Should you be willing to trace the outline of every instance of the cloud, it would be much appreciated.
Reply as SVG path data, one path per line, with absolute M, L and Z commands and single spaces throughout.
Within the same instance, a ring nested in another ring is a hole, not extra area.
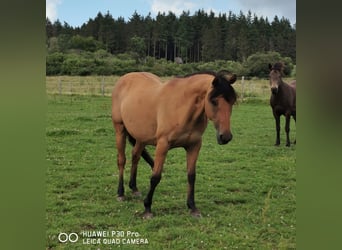
M 195 9 L 196 9 L 197 5 L 193 1 L 185 0 L 153 0 L 151 4 L 151 9 L 152 13 L 157 14 L 158 14 L 158 12 L 164 13 L 163 12 L 167 13 L 170 11 L 177 15 L 181 14 L 184 11 L 190 10 L 191 11 Z
M 251 0 L 240 0 L 236 1 L 238 2 L 243 12 L 247 12 L 249 10 L 253 13 L 254 13 L 258 16 L 268 17 L 269 21 L 273 21 L 273 18 L 277 15 L 280 19 L 280 17 L 284 17 L 288 19 L 293 23 L 297 22 L 296 21 L 296 0 L 279 1 L 269 0 L 257 0 L 259 1 Z
M 58 18 L 57 7 L 61 2 L 63 0 L 46 0 L 46 17 L 48 17 L 50 21 L 54 21 Z
M 154 14 L 158 14 L 158 12 L 164 13 L 163 12 L 167 13 L 170 11 L 176 14 L 176 15 L 180 15 L 183 11 L 189 11 L 193 13 L 199 9 L 203 9 L 208 12 L 212 11 L 217 14 L 221 12 L 222 13 L 227 13 L 231 10 L 233 13 L 238 14 L 240 10 L 245 14 L 250 10 L 252 14 L 255 14 L 259 17 L 263 16 L 264 18 L 267 17 L 269 21 L 273 21 L 273 18 L 277 15 L 279 18 L 284 17 L 290 20 L 292 24 L 296 22 L 296 0 L 277 1 L 273 0 L 234 0 L 230 1 L 210 0 L 147 0 L 151 7 L 151 12 Z

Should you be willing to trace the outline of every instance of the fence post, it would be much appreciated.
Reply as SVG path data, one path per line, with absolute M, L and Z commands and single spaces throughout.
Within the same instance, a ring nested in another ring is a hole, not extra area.
M 70 95 L 72 95 L 73 85 L 71 80 L 70 83 Z
M 59 95 L 63 94 L 62 93 L 62 88 L 61 77 L 58 77 L 58 81 Z
M 104 96 L 104 89 L 105 91 L 104 82 L 104 76 L 102 76 L 101 88 L 102 96 Z

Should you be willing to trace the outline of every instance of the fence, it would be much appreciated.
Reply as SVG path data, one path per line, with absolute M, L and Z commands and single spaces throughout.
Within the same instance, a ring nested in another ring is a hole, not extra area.
M 46 79 L 46 90 L 47 94 L 72 95 L 74 94 L 79 95 L 95 95 L 110 96 L 112 90 L 119 76 L 53 76 L 55 77 L 47 76 Z
M 119 76 L 46 76 L 46 90 L 47 94 L 72 95 L 85 95 L 106 96 L 110 96 L 113 88 Z M 268 80 L 262 79 L 253 78 L 248 80 L 244 77 L 240 77 L 233 85 L 238 94 L 240 101 L 243 101 L 253 99 L 263 99 L 261 100 L 269 99 L 270 93 Z M 167 81 L 171 77 L 162 77 L 162 81 Z

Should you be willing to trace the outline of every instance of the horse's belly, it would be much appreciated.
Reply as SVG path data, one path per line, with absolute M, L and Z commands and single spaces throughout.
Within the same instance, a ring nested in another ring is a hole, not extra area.
M 145 126 L 141 124 L 137 123 L 132 124 L 132 123 L 129 122 L 125 124 L 126 129 L 130 135 L 138 141 L 147 145 L 156 145 L 156 139 L 155 130 L 152 126 L 150 127 Z
M 129 134 L 139 141 L 148 144 L 154 144 L 156 140 L 156 134 L 157 126 L 155 116 L 155 112 L 153 107 L 146 107 L 146 103 L 143 105 L 139 103 L 135 103 L 132 101 L 131 103 L 124 105 L 121 111 L 123 123 L 124 123 L 125 127 Z

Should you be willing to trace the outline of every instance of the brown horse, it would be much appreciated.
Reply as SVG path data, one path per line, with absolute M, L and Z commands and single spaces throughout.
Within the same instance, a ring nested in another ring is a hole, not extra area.
M 285 83 L 282 79 L 284 65 L 279 62 L 273 65 L 269 64 L 270 74 L 269 73 L 270 81 L 271 93 L 270 104 L 272 108 L 273 115 L 275 119 L 276 123 L 276 146 L 280 145 L 280 116 L 284 115 L 285 117 L 286 146 L 290 146 L 289 131 L 290 133 L 290 121 L 291 115 L 296 122 L 296 81 L 293 81 L 289 84 Z M 296 143 L 296 141 L 293 142 Z
M 236 75 L 225 71 L 221 71 L 217 73 L 211 72 L 197 73 L 183 77 L 177 77 L 163 84 L 157 76 L 146 72 L 135 72 L 126 74 L 119 79 L 112 92 L 112 119 L 116 134 L 116 141 L 118 153 L 117 158 L 119 173 L 118 200 L 123 200 L 124 196 L 123 176 L 126 159 L 125 154 L 126 137 L 128 136 L 134 146 L 132 154 L 132 164 L 130 182 L 130 187 L 135 195 L 139 192 L 136 186 L 137 165 L 141 155 L 148 158 L 148 153 L 144 151 L 146 145 L 156 145 L 154 162 L 150 161 L 153 166 L 149 192 L 144 200 L 144 218 L 152 217 L 151 209 L 153 194 L 161 178 L 163 166 L 168 150 L 177 147 L 183 147 L 186 151 L 188 183 L 187 200 L 187 205 L 193 216 L 201 216 L 195 205 L 194 196 L 194 189 L 196 173 L 196 163 L 202 143 L 202 136 L 207 126 L 208 120 L 212 120 L 217 131 L 217 144 L 227 144 L 232 138 L 230 127 L 230 119 L 232 107 L 236 100 L 236 93 L 231 85 L 236 81 Z

